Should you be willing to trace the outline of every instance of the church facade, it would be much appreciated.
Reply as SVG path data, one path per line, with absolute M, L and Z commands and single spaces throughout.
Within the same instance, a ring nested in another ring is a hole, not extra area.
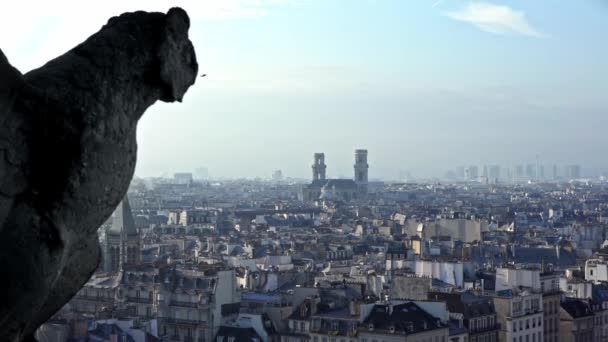
M 114 212 L 111 226 L 106 229 L 105 234 L 105 240 L 103 254 L 104 258 L 103 263 L 103 269 L 105 272 L 114 273 L 121 271 L 125 268 L 135 265 L 140 261 L 140 239 L 134 221 L 127 196 L 126 195 Z
M 367 150 L 357 149 L 355 153 L 354 175 L 353 179 L 326 179 L 326 170 L 325 157 L 324 153 L 315 153 L 312 168 L 312 183 L 302 187 L 302 200 L 306 202 L 323 201 L 340 201 L 347 202 L 365 199 L 367 195 L 368 175 Z

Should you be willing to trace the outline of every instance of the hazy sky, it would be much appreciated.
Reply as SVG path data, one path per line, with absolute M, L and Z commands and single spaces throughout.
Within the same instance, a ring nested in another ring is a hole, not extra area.
M 370 177 L 395 178 L 398 169 L 411 170 L 415 175 L 442 174 L 446 167 L 472 163 L 512 163 L 533 161 L 537 153 L 543 162 L 575 162 L 591 167 L 607 166 L 608 132 L 608 2 L 601 0 L 439 1 L 411 0 L 297 0 L 85 1 L 17 1 L 5 6 L 0 15 L 0 46 L 13 64 L 25 72 L 68 50 L 98 30 L 110 16 L 137 9 L 165 11 L 176 4 L 188 10 L 192 19 L 191 36 L 197 52 L 201 72 L 209 75 L 198 79 L 181 104 L 155 104 L 144 116 L 138 128 L 139 150 L 137 176 L 154 176 L 206 166 L 214 177 L 269 176 L 274 169 L 282 169 L 286 176 L 310 177 L 313 152 L 325 152 L 329 176 L 352 176 L 353 149 L 369 149 Z

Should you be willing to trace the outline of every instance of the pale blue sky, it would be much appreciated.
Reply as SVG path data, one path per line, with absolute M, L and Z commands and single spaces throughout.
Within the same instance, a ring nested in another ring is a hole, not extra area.
M 12 62 L 25 72 L 69 48 L 97 30 L 111 14 L 138 8 L 165 11 L 174 4 L 186 8 L 192 16 L 191 34 L 198 56 L 201 72 L 209 74 L 190 89 L 183 104 L 157 104 L 143 117 L 138 131 L 139 149 L 137 175 L 148 176 L 206 166 L 215 177 L 269 176 L 275 168 L 290 176 L 309 177 L 313 152 L 325 152 L 329 175 L 351 175 L 354 148 L 368 148 L 371 177 L 395 178 L 398 169 L 409 169 L 417 176 L 442 174 L 447 167 L 472 163 L 512 163 L 532 161 L 537 153 L 546 163 L 579 163 L 591 167 L 606 167 L 608 70 L 608 2 L 597 0 L 578 1 L 530 0 L 521 1 L 329 0 L 292 0 L 104 1 L 92 6 L 64 0 L 48 8 L 33 10 L 26 0 L 0 15 L 0 45 Z M 5 28 L 22 26 L 18 34 L 7 36 Z

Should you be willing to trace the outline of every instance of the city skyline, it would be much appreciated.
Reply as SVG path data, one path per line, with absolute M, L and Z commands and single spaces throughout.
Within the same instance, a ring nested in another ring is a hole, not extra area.
M 414 174 L 411 169 L 395 168 L 393 175 L 385 176 L 370 175 L 369 180 L 373 182 L 378 181 L 423 181 L 433 180 L 456 181 L 475 181 L 493 183 L 518 183 L 530 181 L 565 181 L 581 179 L 596 180 L 605 180 L 608 176 L 608 168 L 591 168 L 575 163 L 546 163 L 521 162 L 504 165 L 493 163 L 461 163 L 457 165 L 439 170 L 440 174 Z M 202 166 L 192 170 L 165 171 L 158 175 L 137 177 L 142 178 L 178 178 L 184 176 L 197 180 L 233 180 L 244 179 L 281 181 L 286 180 L 305 181 L 320 179 L 315 174 L 316 155 L 325 153 L 315 153 L 315 161 L 309 165 L 308 175 L 299 175 L 285 174 L 280 167 L 272 169 L 267 174 L 248 176 L 227 177 L 213 173 L 208 166 Z M 356 171 L 356 165 L 352 163 L 350 172 L 329 172 L 332 166 L 325 163 L 324 179 L 355 179 L 354 167 Z M 374 167 L 371 163 L 370 168 L 373 172 Z M 311 165 L 313 169 L 311 176 L 310 172 Z
M 542 155 L 545 160 L 563 164 L 575 163 L 598 169 L 607 165 L 600 157 L 608 147 L 604 134 L 606 104 L 607 48 L 599 43 L 608 29 L 608 8 L 602 1 L 564 2 L 558 7 L 547 1 L 356 1 L 227 1 L 124 2 L 114 1 L 85 5 L 61 0 L 48 7 L 21 1 L 14 10 L 1 13 L 0 29 L 7 30 L 18 25 L 29 29 L 0 37 L 0 44 L 11 62 L 26 72 L 82 41 L 106 22 L 108 16 L 135 9 L 166 11 L 172 5 L 183 6 L 192 16 L 191 34 L 205 78 L 199 78 L 181 105 L 170 106 L 160 103 L 149 110 L 138 128 L 139 155 L 136 175 L 151 176 L 209 166 L 214 174 L 233 178 L 269 175 L 275 168 L 287 175 L 307 178 L 310 154 L 323 150 L 331 161 L 331 175 L 350 175 L 351 163 L 348 150 L 367 148 L 375 168 L 370 177 L 391 178 L 402 168 L 418 175 L 442 176 L 446 169 L 461 163 L 496 163 L 505 165 Z M 81 16 L 68 14 L 77 10 Z
M 0 323 L 2 341 L 257 342 L 535 342 L 608 341 L 608 183 L 606 102 L 608 9 L 606 0 L 567 2 L 516 0 L 174 0 L 39 1 L 21 0 L 0 13 L 0 137 L 0 254 L 3 260 Z

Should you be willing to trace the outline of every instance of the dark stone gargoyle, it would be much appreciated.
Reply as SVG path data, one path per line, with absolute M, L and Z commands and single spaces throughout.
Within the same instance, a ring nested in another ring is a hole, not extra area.
M 168 102 L 181 101 L 188 88 L 194 84 L 198 70 L 194 48 L 188 37 L 190 23 L 187 13 L 179 8 L 172 8 L 167 14 L 141 12 L 127 13 L 111 18 L 101 30 L 65 54 L 24 75 L 10 65 L 4 54 L 0 52 L 0 341 L 19 341 L 29 338 L 36 329 L 72 298 L 97 268 L 101 257 L 96 230 L 111 214 L 126 192 L 134 171 L 136 160 L 136 125 L 146 109 L 158 100 Z

